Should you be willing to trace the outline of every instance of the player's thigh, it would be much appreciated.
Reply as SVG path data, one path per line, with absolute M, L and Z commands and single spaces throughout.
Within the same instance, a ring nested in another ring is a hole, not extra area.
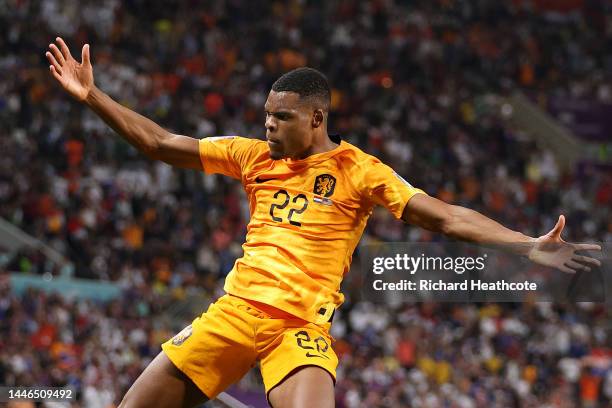
M 132 408 L 149 407 L 170 408 L 193 407 L 205 402 L 207 398 L 190 379 L 175 366 L 162 351 L 157 356 L 147 367 L 130 388 L 121 402 L 119 408 Z
M 279 320 L 278 323 L 270 322 L 280 326 L 278 330 L 269 330 L 273 339 L 261 356 L 261 371 L 268 398 L 273 407 L 302 407 L 313 406 L 322 407 L 333 406 L 334 400 L 334 383 L 338 359 L 331 345 L 332 339 L 326 328 L 306 322 L 295 320 Z
M 317 366 L 303 366 L 297 368 L 269 392 L 268 397 L 270 403 L 273 408 L 305 408 L 309 407 L 330 408 L 335 406 L 334 393 L 334 384 L 331 376 L 327 370 Z

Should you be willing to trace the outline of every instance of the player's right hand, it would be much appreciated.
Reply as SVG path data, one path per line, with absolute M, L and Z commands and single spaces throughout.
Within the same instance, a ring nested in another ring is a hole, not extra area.
M 52 43 L 49 46 L 50 51 L 47 51 L 45 55 L 51 64 L 49 68 L 54 77 L 71 96 L 80 101 L 84 101 L 87 97 L 94 86 L 92 66 L 90 60 L 89 44 L 85 44 L 82 49 L 82 62 L 80 63 L 73 58 L 66 44 L 61 37 L 57 37 L 56 41 L 59 47 Z

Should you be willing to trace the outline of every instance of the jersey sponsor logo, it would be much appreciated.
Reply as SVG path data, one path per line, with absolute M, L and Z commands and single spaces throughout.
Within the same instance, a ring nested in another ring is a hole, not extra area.
M 393 173 L 400 181 L 406 185 L 411 188 L 415 188 L 412 185 L 397 173 L 394 170 Z
M 318 357 L 320 358 L 329 359 L 329 357 L 324 355 L 313 354 L 313 353 L 308 352 L 304 355 L 306 355 L 306 357 Z
M 334 192 L 336 181 L 335 177 L 328 174 L 323 174 L 317 176 L 315 180 L 313 192 L 318 195 L 325 197 L 330 197 Z
M 172 339 L 172 344 L 176 346 L 179 346 L 192 335 L 192 325 L 188 325 Z
M 268 181 L 274 180 L 277 178 L 262 178 L 258 177 L 255 179 L 256 183 L 264 183 Z

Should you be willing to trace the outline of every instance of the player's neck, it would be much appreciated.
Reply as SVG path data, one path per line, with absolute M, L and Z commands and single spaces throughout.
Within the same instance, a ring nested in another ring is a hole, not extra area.
M 326 132 L 317 136 L 313 141 L 311 147 L 298 157 L 296 157 L 293 159 L 301 160 L 313 155 L 327 152 L 336 148 L 340 145 L 333 142 Z

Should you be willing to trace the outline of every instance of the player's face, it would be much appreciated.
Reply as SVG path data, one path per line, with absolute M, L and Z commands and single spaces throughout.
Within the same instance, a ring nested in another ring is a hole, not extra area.
M 314 111 L 312 107 L 300 101 L 300 97 L 297 93 L 291 92 L 279 92 L 271 91 L 265 104 L 266 122 L 265 120 L 266 136 L 270 150 L 270 157 L 274 160 L 285 158 L 290 158 L 299 159 L 307 156 L 313 142 L 313 117 Z

